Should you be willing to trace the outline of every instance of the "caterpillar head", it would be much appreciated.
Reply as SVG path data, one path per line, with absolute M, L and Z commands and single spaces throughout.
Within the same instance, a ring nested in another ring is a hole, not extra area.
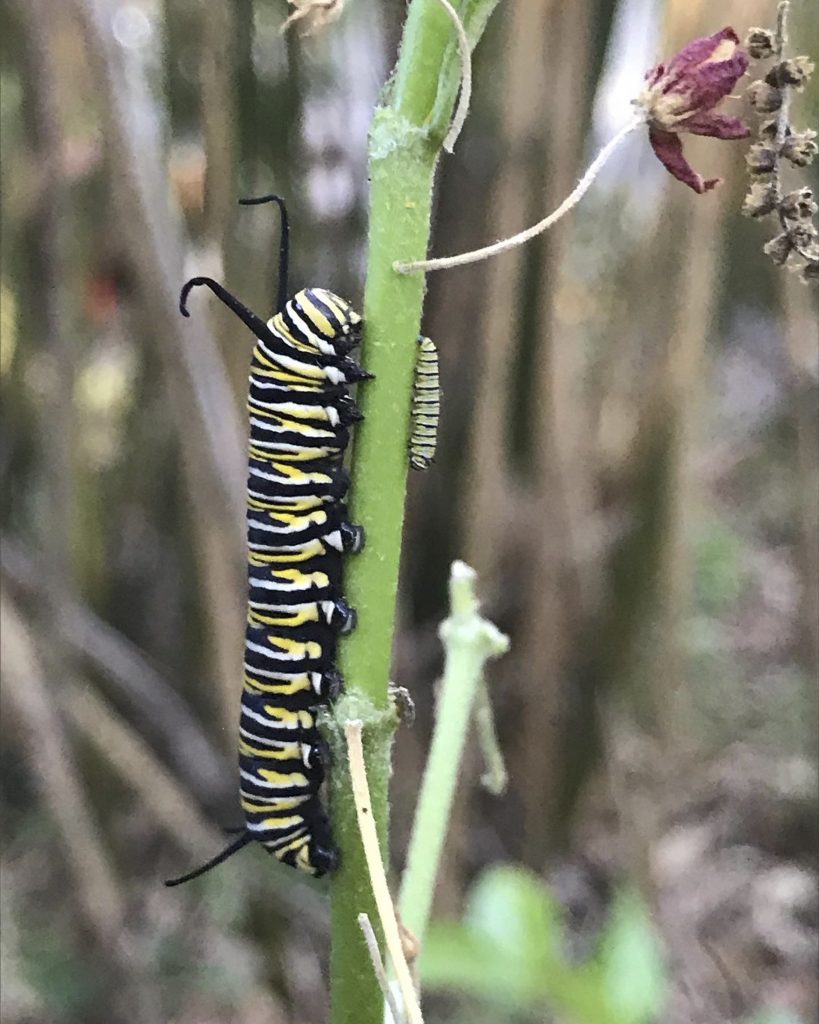
M 288 312 L 296 317 L 309 327 L 312 340 L 318 350 L 325 354 L 344 355 L 356 347 L 360 341 L 361 329 L 361 317 L 345 299 L 325 289 L 319 288 L 306 288 L 297 293 L 288 303 Z

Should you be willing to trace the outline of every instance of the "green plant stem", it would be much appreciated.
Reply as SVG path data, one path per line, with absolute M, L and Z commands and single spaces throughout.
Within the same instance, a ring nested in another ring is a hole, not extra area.
M 392 644 L 407 473 L 407 450 L 413 378 L 424 288 L 423 280 L 401 279 L 390 267 L 403 246 L 422 256 L 428 247 L 433 180 L 438 151 L 428 140 L 421 126 L 435 98 L 424 99 L 428 88 L 436 84 L 450 28 L 446 15 L 433 0 L 416 0 L 411 4 L 391 105 L 376 109 L 370 139 L 370 222 L 368 263 L 364 302 L 363 362 L 376 379 L 360 388 L 359 400 L 365 419 L 356 432 L 351 488 L 352 517 L 368 531 L 365 551 L 349 561 L 345 584 L 346 594 L 358 613 L 358 630 L 340 646 L 340 665 L 351 695 L 364 694 L 374 714 L 387 712 Z M 336 731 L 331 789 L 331 810 L 335 834 L 344 857 L 331 885 L 331 1024 L 382 1024 L 383 1000 L 358 923 L 358 915 L 366 912 L 381 942 L 377 912 L 359 834 L 342 736 Z M 364 742 L 373 813 L 385 857 L 388 815 L 389 736 L 367 728 L 368 715 L 358 714 L 364 723 Z M 336 724 L 343 725 L 344 706 L 336 708 Z
M 401 244 L 408 243 L 414 251 L 424 253 L 427 243 L 435 153 L 416 129 L 389 108 L 377 110 L 372 131 L 370 254 L 364 305 L 365 331 L 364 362 L 377 379 L 361 388 L 361 404 L 366 420 L 357 431 L 351 490 L 352 517 L 368 531 L 364 552 L 349 560 L 345 584 L 346 595 L 358 612 L 358 630 L 340 646 L 340 664 L 349 692 L 365 694 L 375 711 L 387 712 L 392 642 L 407 471 L 407 447 L 412 383 L 423 292 L 423 280 L 407 290 L 390 265 Z M 341 868 L 333 878 L 331 892 L 331 1024 L 382 1024 L 383 1002 L 357 918 L 365 912 L 381 937 L 355 814 L 348 774 L 339 770 L 340 743 L 333 744 L 331 811 L 336 838 L 343 853 Z M 374 742 L 367 730 L 367 718 L 359 715 L 365 723 L 365 751 L 374 816 L 385 852 L 388 816 L 389 740 Z
M 380 939 L 379 917 L 372 890 L 367 863 L 360 836 L 352 790 L 344 725 L 350 720 L 360 720 L 373 816 L 382 849 L 386 847 L 387 802 L 390 767 L 391 742 L 395 724 L 394 709 L 378 710 L 367 698 L 352 693 L 346 695 L 322 716 L 322 730 L 331 746 L 333 770 L 330 775 L 330 798 L 334 833 L 342 851 L 341 867 L 333 877 L 331 895 L 331 1024 L 383 1024 L 383 1000 L 365 940 L 358 924 L 359 914 L 366 913 Z
M 422 254 L 427 246 L 435 154 L 420 131 L 389 107 L 376 111 L 371 142 L 371 216 L 369 265 L 364 304 L 365 335 L 362 360 L 377 379 L 359 389 L 365 420 L 356 432 L 351 489 L 351 517 L 367 529 L 367 547 L 348 562 L 344 590 L 358 614 L 358 629 L 340 645 L 340 666 L 350 693 L 366 695 L 375 710 L 387 712 L 392 644 L 406 485 L 410 406 L 423 292 L 422 278 L 407 289 L 390 264 L 403 244 Z M 331 809 L 334 831 L 344 858 L 331 887 L 331 1024 L 382 1024 L 383 1002 L 357 918 L 366 912 L 380 940 L 380 928 L 358 830 L 348 775 L 339 770 L 340 743 L 333 744 Z M 365 723 L 365 753 L 374 815 L 385 858 L 388 811 L 389 743 L 374 745 L 366 729 L 367 719 L 360 715 Z
M 404 29 L 400 55 L 394 78 L 392 107 L 412 123 L 421 127 L 427 119 L 433 107 L 442 75 L 442 66 L 445 49 L 453 35 L 447 14 L 436 0 L 413 0 L 409 9 Z M 459 12 L 463 4 L 455 4 Z
M 475 590 L 476 573 L 462 562 L 454 562 L 450 582 L 451 613 L 439 630 L 446 649 L 445 667 L 436 713 L 435 728 L 418 803 L 399 902 L 399 910 L 403 924 L 421 943 L 427 925 L 440 858 L 449 820 L 470 717 L 477 693 L 482 683 L 485 662 L 491 657 L 500 655 L 508 649 L 509 641 L 493 624 L 480 616 Z
M 365 526 L 367 538 L 363 552 L 347 561 L 345 580 L 346 595 L 358 612 L 358 629 L 340 645 L 341 668 L 349 687 L 366 693 L 376 706 L 386 707 L 387 701 L 407 472 L 407 455 L 413 379 L 424 285 L 420 278 L 409 289 L 390 266 L 395 253 L 403 245 L 422 253 L 427 245 L 435 154 L 420 131 L 387 107 L 376 112 L 371 142 L 371 217 L 369 267 L 364 302 L 365 332 L 362 361 L 377 379 L 360 387 L 359 396 L 365 419 L 356 432 L 351 487 L 352 518 Z
M 411 0 L 398 64 L 387 104 L 376 109 L 370 135 L 370 208 L 368 265 L 363 307 L 364 323 L 362 363 L 377 379 L 360 387 L 358 396 L 365 420 L 355 431 L 350 501 L 352 519 L 366 528 L 366 549 L 346 562 L 345 595 L 358 612 L 358 629 L 340 645 L 339 659 L 350 697 L 366 700 L 375 715 L 389 713 L 389 681 L 408 463 L 407 450 L 415 360 L 424 291 L 423 277 L 401 277 L 391 267 L 400 254 L 422 259 L 428 248 L 434 175 L 441 139 L 429 133 L 428 122 L 438 94 L 438 84 L 450 61 L 458 62 L 451 21 L 437 0 Z M 369 884 L 343 752 L 336 728 L 332 748 L 335 759 L 331 789 L 331 815 L 343 862 L 331 883 L 331 1024 L 381 1024 L 384 1005 L 357 919 L 365 912 L 375 927 L 378 918 Z M 364 745 L 374 815 L 386 860 L 390 730 L 368 729 L 368 717 L 360 713 L 364 726 Z M 496 0 L 471 0 L 470 6 L 483 3 L 493 6 Z M 335 724 L 341 723 L 342 707 L 336 707 Z

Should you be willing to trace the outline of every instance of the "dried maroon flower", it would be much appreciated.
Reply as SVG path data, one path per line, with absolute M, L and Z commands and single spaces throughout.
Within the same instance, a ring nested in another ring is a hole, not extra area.
M 739 39 L 732 27 L 727 27 L 713 35 L 692 41 L 666 64 L 660 64 L 647 73 L 647 89 L 633 102 L 645 111 L 649 127 L 649 139 L 656 155 L 671 174 L 700 194 L 714 187 L 720 179 L 704 179 L 691 168 L 684 156 L 679 134 L 686 133 L 728 140 L 746 138 L 751 132 L 741 119 L 716 113 L 715 108 L 732 90 L 747 69 L 749 61 L 747 53 L 738 46 Z

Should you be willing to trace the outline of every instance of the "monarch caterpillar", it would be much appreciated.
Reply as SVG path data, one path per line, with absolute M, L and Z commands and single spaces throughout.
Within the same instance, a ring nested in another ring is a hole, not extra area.
M 344 497 L 349 481 L 342 463 L 351 427 L 362 418 L 348 387 L 371 378 L 349 355 L 360 340 L 361 318 L 344 299 L 322 288 L 306 288 L 287 300 L 289 233 L 286 205 L 279 196 L 270 195 L 241 201 L 245 205 L 275 201 L 282 215 L 277 311 L 267 324 L 214 280 L 195 276 L 182 287 L 179 310 L 186 317 L 188 293 L 196 286 L 208 286 L 255 335 L 247 402 L 249 425 L 247 510 L 248 564 L 248 605 L 239 745 L 240 799 L 246 823 L 239 836 L 205 865 L 165 884 L 176 885 L 201 875 L 255 839 L 281 861 L 318 877 L 337 867 L 338 854 L 318 791 L 324 775 L 316 718 L 318 706 L 338 696 L 343 684 L 335 665 L 337 636 L 355 628 L 356 615 L 342 597 L 342 555 L 360 550 L 364 542 L 363 528 L 348 521 Z
M 438 353 L 435 345 L 429 338 L 421 336 L 418 340 L 419 346 L 414 379 L 410 441 L 409 445 L 410 465 L 413 469 L 420 470 L 428 469 L 435 456 L 440 408 L 440 395 Z

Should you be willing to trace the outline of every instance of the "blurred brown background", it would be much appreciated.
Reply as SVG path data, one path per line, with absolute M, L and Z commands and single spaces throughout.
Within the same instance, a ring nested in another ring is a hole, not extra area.
M 270 210 L 237 208 L 237 196 L 277 190 L 291 201 L 294 285 L 320 284 L 360 301 L 366 236 L 366 132 L 376 96 L 394 60 L 405 4 L 350 0 L 342 19 L 311 39 L 280 35 L 284 0 L 203 4 L 190 0 L 5 0 L 0 7 L 2 70 L 2 576 L 2 947 L 3 1019 L 9 1023 L 311 1024 L 325 1019 L 327 916 L 323 893 L 253 850 L 190 890 L 165 891 L 160 882 L 212 853 L 238 815 L 232 742 L 243 634 L 244 386 L 251 340 L 221 308 L 197 300 L 187 323 L 175 310 L 180 284 L 195 271 L 218 277 L 260 313 L 272 303 L 277 226 Z M 431 276 L 423 328 L 440 346 L 444 403 L 438 463 L 426 476 L 412 475 L 394 677 L 414 695 L 418 720 L 396 740 L 392 862 L 400 870 L 433 716 L 449 561 L 460 556 L 479 570 L 486 611 L 512 638 L 512 653 L 492 666 L 490 684 L 511 785 L 502 801 L 481 792 L 479 752 L 468 753 L 435 912 L 457 915 L 470 882 L 492 862 L 524 864 L 553 885 L 578 939 L 594 937 L 616 883 L 637 883 L 662 938 L 672 985 L 664 1022 L 743 1021 L 768 1008 L 815 1019 L 817 936 L 817 604 L 819 593 L 816 294 L 761 255 L 769 227 L 742 218 L 743 144 L 685 140 L 695 167 L 726 182 L 704 198 L 665 177 L 639 132 L 617 156 L 578 211 L 543 240 L 489 263 Z M 773 4 L 735 0 L 719 12 L 692 0 L 503 0 L 476 55 L 473 110 L 454 156 L 442 161 L 433 244 L 436 255 L 470 249 L 536 221 L 569 190 L 590 154 L 625 121 L 644 70 L 696 35 L 773 21 Z M 817 56 L 819 9 L 794 3 L 793 48 Z M 795 102 L 795 122 L 817 126 L 819 81 Z M 430 1003 L 429 1020 L 479 1020 L 452 999 Z

